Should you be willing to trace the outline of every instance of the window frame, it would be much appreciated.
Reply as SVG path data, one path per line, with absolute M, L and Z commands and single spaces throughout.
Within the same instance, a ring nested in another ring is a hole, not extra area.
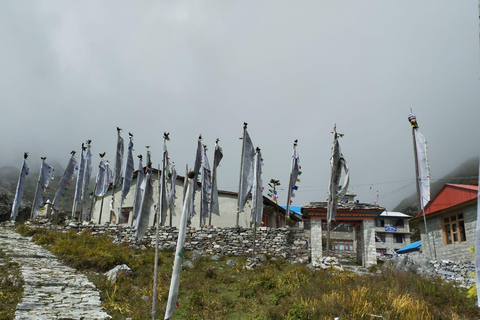
M 463 212 L 456 212 L 456 213 L 440 217 L 441 220 L 443 239 L 445 246 L 454 244 L 459 243 L 466 242 L 465 219 Z M 457 240 L 454 239 L 457 238 Z

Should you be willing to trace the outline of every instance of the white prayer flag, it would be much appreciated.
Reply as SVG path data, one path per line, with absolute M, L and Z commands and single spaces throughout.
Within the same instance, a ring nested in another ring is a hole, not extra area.
M 145 177 L 142 161 L 142 157 L 139 157 L 139 166 L 137 172 L 137 178 L 136 191 L 133 208 L 133 219 L 137 219 L 137 218 L 142 206 L 143 199 L 145 187 L 144 181 Z
M 71 181 L 74 175 L 74 172 L 76 168 L 77 162 L 76 158 L 74 156 L 74 152 L 72 152 L 72 156 L 70 158 L 66 168 L 62 177 L 56 194 L 52 203 L 52 209 L 57 210 L 60 204 L 60 199 L 64 197 L 65 193 L 68 189 L 70 185 L 70 181 Z
M 154 203 L 153 196 L 152 169 L 148 167 L 144 182 L 144 194 L 141 209 L 138 215 L 135 228 L 135 235 L 137 239 L 142 239 L 147 231 L 150 215 L 151 209 Z
M 242 144 L 242 163 L 240 171 L 240 181 L 238 198 L 238 212 L 244 212 L 244 207 L 246 203 L 252 189 L 253 183 L 254 178 L 253 178 L 255 150 L 251 139 L 246 129 L 245 128 L 244 134 L 244 138 Z
M 117 132 L 118 134 L 117 139 L 116 154 L 114 167 L 113 176 L 113 186 L 115 187 L 121 184 L 122 174 L 123 168 L 122 168 L 124 152 L 124 141 L 122 137 L 120 135 L 121 130 L 117 127 Z
M 91 150 L 90 141 L 87 141 L 87 149 L 85 159 L 85 169 L 83 179 L 82 190 L 81 195 L 81 199 L 84 200 L 85 198 L 90 181 L 92 170 L 92 157 Z
M 204 147 L 203 153 L 201 181 L 202 181 L 201 198 L 201 205 L 200 224 L 203 225 L 207 224 L 207 220 L 209 216 L 210 212 L 210 208 L 211 186 L 211 172 L 208 159 L 206 152 L 206 147 Z
M 36 217 L 43 203 L 43 196 L 45 191 L 48 186 L 50 180 L 54 170 L 52 167 L 45 163 L 45 162 L 42 158 L 42 162 L 38 181 L 37 182 L 38 184 L 36 193 L 32 210 L 32 219 Z
M 217 168 L 222 160 L 223 156 L 222 148 L 218 145 L 218 140 L 215 146 L 214 159 L 212 171 L 212 186 L 211 199 L 212 197 L 211 204 L 211 212 L 217 215 L 220 215 L 218 196 L 218 191 L 217 172 Z
M 29 169 L 26 163 L 26 159 L 28 155 L 29 154 L 25 153 L 22 167 L 17 185 L 14 201 L 12 206 L 11 215 L 11 220 L 15 220 L 17 216 L 20 203 L 22 199 L 25 185 L 25 179 L 29 172 Z
M 258 147 L 255 155 L 254 170 L 253 176 L 254 174 L 252 197 L 252 207 L 251 222 L 256 224 L 261 225 L 263 213 L 263 184 L 261 176 L 262 172 L 262 163 L 263 161 L 260 149 Z
M 327 221 L 330 222 L 335 219 L 337 207 L 338 202 L 342 196 L 346 193 L 349 183 L 349 172 L 347 164 L 340 149 L 339 140 L 340 135 L 336 132 L 336 126 L 334 129 L 334 137 L 332 149 L 331 164 L 331 177 L 329 183 L 329 191 L 327 213 Z M 339 186 L 342 172 L 342 168 L 345 172 L 345 175 L 343 184 L 340 188 Z

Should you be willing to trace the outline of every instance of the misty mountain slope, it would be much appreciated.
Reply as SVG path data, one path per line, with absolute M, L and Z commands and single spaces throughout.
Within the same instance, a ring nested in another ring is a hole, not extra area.
M 475 157 L 467 160 L 453 170 L 448 174 L 441 178 L 434 181 L 431 185 L 431 199 L 439 192 L 446 183 L 461 184 L 469 184 L 473 182 L 478 182 L 479 166 L 479 157 Z M 418 197 L 416 192 L 410 196 L 404 199 L 395 207 L 394 211 L 401 212 L 412 215 L 416 215 L 418 208 Z

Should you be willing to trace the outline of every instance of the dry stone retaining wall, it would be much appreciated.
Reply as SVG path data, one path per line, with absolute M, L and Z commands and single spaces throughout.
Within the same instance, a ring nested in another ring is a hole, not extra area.
M 253 229 L 240 227 L 222 228 L 206 228 L 200 229 L 191 227 L 187 229 L 185 244 L 185 250 L 199 250 L 211 255 L 218 255 L 251 256 L 253 251 L 253 243 L 254 233 Z M 262 254 L 302 263 L 308 263 L 310 255 L 308 236 L 304 230 L 289 228 L 275 228 L 259 227 L 256 233 L 255 248 L 256 254 Z M 27 223 L 28 227 L 66 232 L 72 229 L 79 233 L 87 229 L 94 235 L 101 235 L 105 234 L 112 237 L 114 242 L 126 242 L 135 247 L 142 248 L 155 245 L 155 228 L 150 228 L 143 239 L 139 240 L 135 238 L 133 228 L 125 226 L 119 226 L 115 225 L 109 226 L 73 223 L 64 226 L 48 224 L 33 224 Z M 175 250 L 179 230 L 175 227 L 160 227 L 159 232 L 159 250 Z

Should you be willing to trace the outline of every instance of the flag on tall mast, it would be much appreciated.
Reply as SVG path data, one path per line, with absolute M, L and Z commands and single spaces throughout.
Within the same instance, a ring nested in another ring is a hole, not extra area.
M 169 133 L 164 132 L 163 141 L 164 141 L 163 148 L 162 166 L 161 173 L 161 180 L 159 184 L 159 198 L 158 209 L 160 213 L 160 225 L 163 226 L 166 224 L 167 213 L 168 209 L 168 202 L 166 184 L 167 179 L 168 175 L 168 170 L 169 164 L 168 151 L 166 145 L 166 141 L 170 141 Z M 172 223 L 172 219 L 170 215 L 170 227 Z
M 287 219 L 290 215 L 290 206 L 292 201 L 291 198 L 295 197 L 294 190 L 295 192 L 298 188 L 296 185 L 297 182 L 300 182 L 300 179 L 297 177 L 301 174 L 299 162 L 300 162 L 299 156 L 297 150 L 298 140 L 295 140 L 294 142 L 292 158 L 290 174 L 289 185 L 289 190 L 287 194 L 287 201 L 285 217 Z
M 76 185 L 72 210 L 72 214 L 71 218 L 74 219 L 75 217 L 77 203 L 81 198 L 83 182 L 83 180 L 85 173 L 85 158 L 84 153 L 86 149 L 86 148 L 82 142 L 81 153 L 80 162 L 78 170 Z
M 22 199 L 25 185 L 25 179 L 29 172 L 29 169 L 26 163 L 26 159 L 28 158 L 28 152 L 24 152 L 24 158 L 22 167 L 17 185 L 15 196 L 12 207 L 10 219 L 15 221 L 15 220 L 17 216 L 20 203 Z
M 174 262 L 173 271 L 171 281 L 166 309 L 164 319 L 170 319 L 174 312 L 177 302 L 178 294 L 179 290 L 180 276 L 182 266 L 181 259 L 185 257 L 182 252 L 184 246 L 185 240 L 186 230 L 188 217 L 190 213 L 191 201 L 193 201 L 193 186 L 196 182 L 194 178 L 195 173 L 191 172 L 188 175 L 187 193 L 184 201 L 182 213 L 179 227 L 179 231 L 176 248 Z
M 114 167 L 113 176 L 113 187 L 120 185 L 122 177 L 122 173 L 123 169 L 122 165 L 123 163 L 124 149 L 124 141 L 122 137 L 121 136 L 122 129 L 118 127 L 117 128 L 117 137 L 116 154 Z
M 116 153 L 113 173 L 112 186 L 112 195 L 110 205 L 110 211 L 109 222 L 118 223 L 117 218 L 117 214 L 115 214 L 115 191 L 116 187 L 120 185 L 122 181 L 123 162 L 124 150 L 124 141 L 121 135 L 122 129 L 117 126 L 117 138 Z
M 121 196 L 119 212 L 119 222 L 121 222 L 123 218 L 123 213 L 122 211 L 123 203 L 126 197 L 130 190 L 132 181 L 133 179 L 134 171 L 133 148 L 133 134 L 129 132 L 129 143 L 127 153 L 127 159 L 125 165 L 125 175 L 123 180 Z
M 215 215 L 220 215 L 218 196 L 217 168 L 222 160 L 223 156 L 222 148 L 218 145 L 219 139 L 217 139 L 215 145 L 214 158 L 212 171 L 212 175 L 211 182 L 212 180 L 210 207 L 209 221 L 209 225 L 211 225 L 211 217 L 212 213 L 217 214 Z
M 255 155 L 254 168 L 253 176 L 254 175 L 252 191 L 252 206 L 251 223 L 255 223 L 255 225 L 260 226 L 262 222 L 263 210 L 263 183 L 261 178 L 263 161 L 260 148 L 257 147 Z
M 145 178 L 144 183 L 144 193 L 141 205 L 141 209 L 138 215 L 135 228 L 135 235 L 137 239 L 142 239 L 146 232 L 148 228 L 149 219 L 152 206 L 154 202 L 153 197 L 152 167 L 148 166 L 147 165 Z
M 194 181 L 192 199 L 191 204 L 191 208 L 190 217 L 192 217 L 196 214 L 194 202 L 197 185 L 198 176 L 200 173 L 201 164 L 202 160 L 202 137 L 200 133 L 197 143 L 197 147 L 195 160 L 194 167 L 193 172 L 194 170 L 195 175 L 193 179 Z
M 202 168 L 201 179 L 202 183 L 201 196 L 201 206 L 200 223 L 200 227 L 207 224 L 207 220 L 209 216 L 210 212 L 211 188 L 211 172 L 209 163 L 207 155 L 207 146 L 205 145 L 203 146 L 202 161 Z
M 81 198 L 84 202 L 85 196 L 87 192 L 90 181 L 92 170 L 92 163 L 91 144 L 91 140 L 87 140 L 86 145 L 87 143 L 87 148 L 85 158 L 85 168 L 82 187 Z
M 432 249 L 430 243 L 430 239 L 424 209 L 425 205 L 430 201 L 430 171 L 427 154 L 427 143 L 423 135 L 419 130 L 418 124 L 415 116 L 411 112 L 408 118 L 411 125 L 413 138 L 416 173 L 416 180 L 417 192 L 419 200 L 419 215 L 423 215 L 426 238 L 429 250 L 429 256 L 431 260 L 433 258 Z
M 142 161 L 143 159 L 142 155 L 138 155 L 139 161 L 139 163 L 137 173 L 137 179 L 136 190 L 133 207 L 132 220 L 132 224 L 134 219 L 137 219 L 139 213 L 142 205 L 145 187 L 144 178 L 145 180 L 145 175 Z
M 327 218 L 327 222 L 329 223 L 333 220 L 335 220 L 336 212 L 338 201 L 346 192 L 348 188 L 349 182 L 349 170 L 345 159 L 343 156 L 339 143 L 339 138 L 344 135 L 336 132 L 336 124 L 334 127 L 333 136 L 332 155 L 330 160 L 331 168 L 331 175 L 329 183 L 329 193 L 328 197 Z M 345 172 L 345 176 L 344 178 L 343 185 L 339 187 L 342 171 L 342 167 Z
M 68 163 L 63 175 L 60 181 L 58 189 L 56 194 L 52 203 L 52 209 L 56 211 L 59 207 L 61 198 L 63 198 L 70 185 L 70 181 L 71 181 L 74 175 L 74 170 L 75 172 L 77 162 L 76 158 L 74 156 L 76 152 L 72 150 L 71 155 L 71 156 Z
M 42 162 L 39 177 L 37 183 L 37 188 L 35 196 L 32 207 L 31 218 L 34 219 L 37 215 L 39 211 L 40 207 L 42 207 L 43 201 L 43 197 L 44 193 L 47 188 L 53 172 L 54 170 L 52 167 L 45 163 L 46 157 L 41 158 Z
M 176 216 L 175 209 L 176 189 L 175 189 L 177 177 L 177 174 L 174 161 L 171 163 L 170 170 L 171 174 L 170 179 L 170 186 L 169 201 L 169 205 L 170 215 L 172 216 Z
M 244 208 L 253 186 L 253 175 L 254 167 L 255 149 L 253 143 L 247 131 L 247 126 L 248 124 L 244 122 L 242 142 L 242 151 L 240 172 L 239 187 L 237 209 L 237 218 L 236 225 L 239 226 L 239 213 L 244 212 Z

